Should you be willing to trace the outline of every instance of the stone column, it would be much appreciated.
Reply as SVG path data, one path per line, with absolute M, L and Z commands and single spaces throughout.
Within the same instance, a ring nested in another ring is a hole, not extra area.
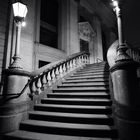
M 124 61 L 116 63 L 111 69 L 110 68 L 112 80 L 113 84 L 113 88 L 114 94 L 113 93 L 114 101 L 114 113 L 116 120 L 116 124 L 118 129 L 120 140 L 125 140 L 140 139 L 140 98 L 138 80 L 136 72 L 138 65 L 136 62 L 132 61 Z
M 60 36 L 62 36 L 58 39 L 60 39 L 59 44 L 62 45 L 62 50 L 64 50 L 67 54 L 68 55 L 75 53 L 80 51 L 79 41 L 78 32 L 78 3 L 76 1 L 72 0 L 64 0 L 66 1 L 61 0 L 60 2 L 61 8 L 61 14 L 60 18 L 61 16 L 60 23 Z
M 96 58 L 95 59 L 97 62 L 97 59 L 103 60 L 103 50 L 102 41 L 101 28 L 101 24 L 99 18 L 96 16 L 94 16 L 93 22 L 94 28 L 96 31 L 96 35 L 94 41 L 94 52 L 95 50 L 94 54 L 96 54 L 95 56 Z

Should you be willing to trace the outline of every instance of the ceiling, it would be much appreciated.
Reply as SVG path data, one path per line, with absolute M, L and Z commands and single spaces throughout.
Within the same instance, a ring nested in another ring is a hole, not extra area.
M 140 48 L 140 16 L 139 18 L 140 10 L 140 0 L 122 0 L 122 17 L 123 31 L 126 42 L 128 42 L 134 46 L 136 46 Z M 116 16 L 111 7 L 110 2 L 112 0 L 87 0 L 87 1 L 92 7 L 95 12 L 100 16 L 102 23 L 103 24 L 108 27 L 110 28 L 114 27 L 115 24 L 116 26 Z

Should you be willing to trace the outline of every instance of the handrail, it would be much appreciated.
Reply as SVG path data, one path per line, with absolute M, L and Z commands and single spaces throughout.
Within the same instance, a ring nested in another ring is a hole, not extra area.
M 67 56 L 67 57 L 62 59 L 48 64 L 42 67 L 37 70 L 31 72 L 31 76 L 34 76 L 32 77 L 39 75 L 49 69 L 53 68 L 55 65 L 59 65 L 66 62 L 66 61 L 70 61 L 71 59 L 75 59 L 74 58 L 79 56 L 83 54 L 87 54 L 88 56 L 89 53 L 84 51 L 82 52 L 76 53 L 69 56 Z
M 56 81 L 62 78 L 67 74 L 72 71 L 78 68 L 83 66 L 84 65 L 89 63 L 89 53 L 85 52 L 79 52 L 81 53 L 76 53 L 58 61 L 51 63 L 39 69 L 32 72 L 31 71 L 31 75 L 30 79 L 27 84 L 26 86 L 27 88 L 29 84 L 30 92 L 31 90 L 30 97 L 31 97 L 35 94 L 40 94 L 41 90 L 45 88 L 45 87 L 49 87 L 53 85 Z M 24 92 L 25 89 L 21 90 Z
M 28 77 L 30 77 L 28 81 L 21 91 L 21 92 L 15 94 L 15 93 L 6 94 L 4 95 L 8 97 L 5 101 L 11 100 L 11 99 L 20 97 L 26 90 L 28 87 L 30 90 L 29 97 L 33 98 L 33 96 L 37 94 L 37 95 L 41 93 L 42 89 L 48 88 L 50 87 L 56 82 L 64 77 L 64 76 L 78 68 L 79 68 L 89 63 L 89 53 L 85 52 L 78 52 L 80 53 L 76 53 L 58 61 L 54 62 L 42 67 L 37 70 L 34 71 L 30 73 L 28 73 Z M 21 70 L 20 72 L 20 76 L 22 74 Z

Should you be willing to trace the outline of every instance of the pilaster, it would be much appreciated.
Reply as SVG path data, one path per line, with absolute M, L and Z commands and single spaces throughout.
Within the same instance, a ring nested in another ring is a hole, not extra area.
M 94 28 L 96 31 L 96 35 L 94 41 L 94 50 L 95 52 L 94 53 L 96 58 L 95 57 L 96 60 L 94 61 L 97 61 L 97 59 L 102 60 L 103 60 L 103 50 L 102 41 L 101 28 L 101 24 L 99 18 L 96 16 L 94 16 L 93 21 Z

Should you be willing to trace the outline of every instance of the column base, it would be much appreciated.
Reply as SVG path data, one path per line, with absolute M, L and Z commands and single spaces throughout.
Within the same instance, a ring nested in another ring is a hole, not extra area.
M 139 140 L 140 138 L 140 122 L 138 121 L 139 122 L 135 121 L 132 121 L 121 118 L 117 116 L 116 117 L 116 121 L 117 127 L 119 134 L 119 140 Z
M 17 103 L 13 103 L 5 104 L 0 106 L 0 134 L 3 134 L 18 130 L 20 122 L 28 118 L 28 116 L 27 112 L 32 109 L 32 105 L 31 101 L 22 101 L 24 102 Z

